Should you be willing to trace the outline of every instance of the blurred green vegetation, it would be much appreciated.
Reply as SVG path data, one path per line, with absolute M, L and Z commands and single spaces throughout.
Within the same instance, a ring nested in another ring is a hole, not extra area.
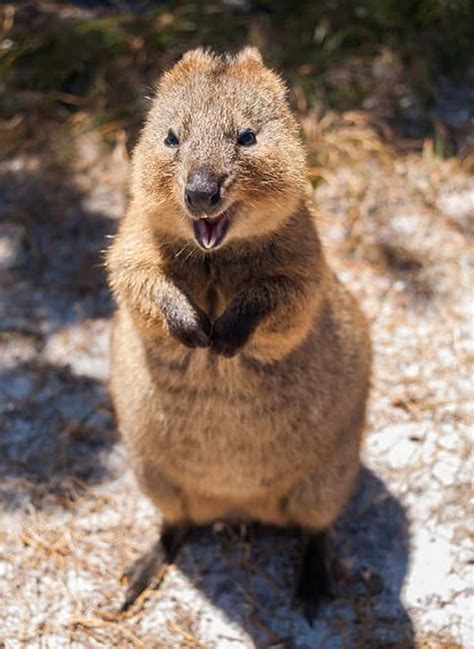
M 190 2 L 186 0 L 155 2 L 19 2 L 3 5 L 1 16 L 0 55 L 0 79 L 2 95 L 0 114 L 4 150 L 9 153 L 26 144 L 41 143 L 41 127 L 48 123 L 66 127 L 74 117 L 87 115 L 95 124 L 104 126 L 104 136 L 117 125 L 125 129 L 132 139 L 142 119 L 147 89 L 152 87 L 161 70 L 189 48 L 204 44 L 219 51 L 236 49 L 249 42 L 261 48 L 268 62 L 281 71 L 294 89 L 293 100 L 299 112 L 364 109 L 373 112 L 375 118 L 390 124 L 401 137 L 421 138 L 434 131 L 434 119 L 430 109 L 435 103 L 439 84 L 472 85 L 474 77 L 474 8 L 472 0 L 299 0 L 291 3 L 282 0 Z

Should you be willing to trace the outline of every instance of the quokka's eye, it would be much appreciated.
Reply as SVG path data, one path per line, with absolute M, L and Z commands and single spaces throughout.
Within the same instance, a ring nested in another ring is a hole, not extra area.
M 244 146 L 251 146 L 257 143 L 256 136 L 254 131 L 250 129 L 246 129 L 239 134 L 237 141 L 239 145 Z
M 169 129 L 166 137 L 164 140 L 164 144 L 169 147 L 175 147 L 179 146 L 179 140 L 175 133 L 174 133 L 172 129 Z

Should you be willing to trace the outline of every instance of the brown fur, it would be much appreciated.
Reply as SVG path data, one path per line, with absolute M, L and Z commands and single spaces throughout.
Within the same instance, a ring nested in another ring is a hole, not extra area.
M 349 497 L 359 470 L 359 453 L 369 381 L 370 345 L 366 322 L 352 296 L 345 290 L 326 263 L 306 189 L 304 153 L 280 78 L 263 65 L 258 52 L 248 47 L 235 57 L 221 58 L 201 50 L 190 52 L 162 78 L 134 157 L 130 207 L 107 257 L 110 282 L 119 307 L 113 327 L 111 389 L 119 423 L 139 484 L 160 510 L 166 523 L 204 523 L 220 518 L 248 518 L 279 525 L 295 524 L 314 531 L 326 529 L 340 513 Z M 222 246 L 207 253 L 194 240 L 190 217 L 182 200 L 189 171 L 201 164 L 226 177 L 222 190 L 224 204 L 233 208 L 232 222 Z M 237 134 L 250 126 L 257 134 L 257 145 L 242 150 L 235 145 Z M 170 127 L 180 136 L 179 149 L 166 148 L 162 142 Z

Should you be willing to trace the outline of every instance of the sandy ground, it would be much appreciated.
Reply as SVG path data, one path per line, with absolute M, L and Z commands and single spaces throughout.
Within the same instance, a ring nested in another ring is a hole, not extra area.
M 371 320 L 375 351 L 374 377 L 360 489 L 334 533 L 334 561 L 337 578 L 335 601 L 325 606 L 312 630 L 291 603 L 292 570 L 299 551 L 296 538 L 254 532 L 249 538 L 229 530 L 211 531 L 185 549 L 176 565 L 166 572 L 160 590 L 150 588 L 126 616 L 117 613 L 125 587 L 118 581 L 126 565 L 155 540 L 159 518 L 136 487 L 115 430 L 106 388 L 108 339 L 112 306 L 101 265 L 101 253 L 124 208 L 128 162 L 121 138 L 105 156 L 93 131 L 78 138 L 77 152 L 67 166 L 53 168 L 44 157 L 20 156 L 0 168 L 0 414 L 0 645 L 6 648 L 135 647 L 349 649 L 353 647 L 474 647 L 471 480 L 472 354 L 472 252 L 474 182 L 457 162 L 436 160 L 427 146 L 422 154 L 408 154 L 370 146 L 369 136 L 354 140 L 328 164 L 314 194 L 320 210 L 321 232 L 336 270 L 359 298 Z M 358 126 L 356 116 L 348 116 L 344 127 L 349 133 Z M 352 148 L 365 150 L 352 160 Z

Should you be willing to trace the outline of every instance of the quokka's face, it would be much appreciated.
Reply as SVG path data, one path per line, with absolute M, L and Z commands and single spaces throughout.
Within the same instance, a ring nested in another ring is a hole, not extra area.
M 305 184 L 304 152 L 298 136 L 298 129 L 286 102 L 284 85 L 274 73 L 264 66 L 257 50 L 247 48 L 235 57 L 220 58 L 201 50 L 191 51 L 162 78 L 134 157 L 133 191 L 146 197 L 146 207 L 155 228 L 171 238 L 188 239 L 205 251 L 215 250 L 232 240 L 257 237 L 274 230 L 295 208 Z

